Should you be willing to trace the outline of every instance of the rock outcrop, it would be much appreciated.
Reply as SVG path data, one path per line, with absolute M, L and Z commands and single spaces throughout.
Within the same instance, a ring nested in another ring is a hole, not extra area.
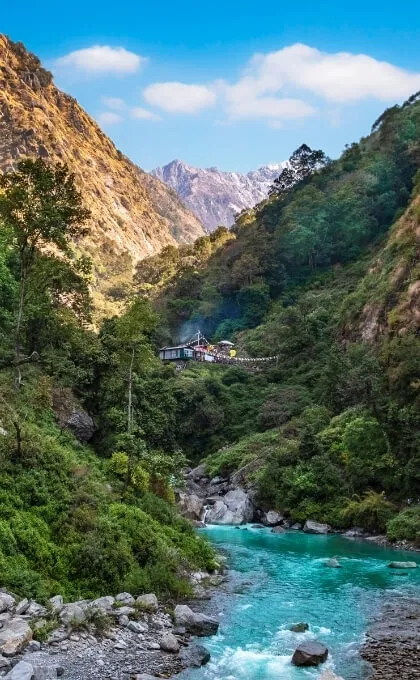
M 214 504 L 210 505 L 206 520 L 210 524 L 233 525 L 240 525 L 252 521 L 254 514 L 254 507 L 247 493 L 242 488 L 237 488 L 231 490 L 220 499 L 215 501 Z
M 308 519 L 305 523 L 303 530 L 305 533 L 314 534 L 327 534 L 330 530 L 329 525 L 313 521 Z
M 116 300 L 113 289 L 124 287 L 131 278 L 134 265 L 143 258 L 155 254 L 165 245 L 191 242 L 204 233 L 204 229 L 195 215 L 186 208 L 176 194 L 158 179 L 144 172 L 119 151 L 97 124 L 80 106 L 75 99 L 55 87 L 51 74 L 43 68 L 38 58 L 26 50 L 22 43 L 15 43 L 0 33 L 0 170 L 11 170 L 22 157 L 39 157 L 68 164 L 92 214 L 87 236 L 76 245 L 93 259 L 97 276 L 95 286 L 97 293 L 106 294 L 109 300 Z
M 177 605 L 175 609 L 175 622 L 178 627 L 185 628 L 186 631 L 194 635 L 201 636 L 208 636 L 213 635 L 217 632 L 219 625 L 218 621 L 214 618 L 201 613 L 197 613 L 193 611 L 186 605 Z
M 326 661 L 328 654 L 328 648 L 323 644 L 317 641 L 309 641 L 301 644 L 295 651 L 292 658 L 292 663 L 297 666 L 317 666 Z
M 192 167 L 180 160 L 175 160 L 164 166 L 157 168 L 150 173 L 170 186 L 198 217 L 209 232 L 213 231 L 219 226 L 231 226 L 234 221 L 235 215 L 245 209 L 250 208 L 266 198 L 273 182 L 280 174 L 286 163 L 282 163 L 262 166 L 256 170 L 244 174 L 237 172 L 223 172 L 214 167 L 205 169 Z

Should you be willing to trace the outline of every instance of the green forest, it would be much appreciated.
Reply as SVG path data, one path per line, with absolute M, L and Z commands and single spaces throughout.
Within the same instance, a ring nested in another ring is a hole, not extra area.
M 59 592 L 71 599 L 124 590 L 179 597 L 189 595 L 188 571 L 216 568 L 213 550 L 176 511 L 174 490 L 182 481 L 182 468 L 205 460 L 210 476 L 240 471 L 245 481 L 255 486 L 261 508 L 281 510 L 295 520 L 324 520 L 336 528 L 358 527 L 387 534 L 390 539 L 420 541 L 420 342 L 419 338 L 420 102 L 415 95 L 400 107 L 389 108 L 373 126 L 372 132 L 333 161 L 304 145 L 291 156 L 289 169 L 274 185 L 268 199 L 238 216 L 232 231 L 222 227 L 191 245 L 164 248 L 160 254 L 139 263 L 124 314 L 92 324 L 94 275 L 89 261 L 75 247 L 90 215 L 67 167 L 29 159 L 0 177 L 0 499 L 0 565 L 4 587 L 41 599 Z M 213 341 L 227 336 L 245 356 L 279 356 L 279 361 L 255 372 L 231 365 L 192 365 L 179 373 L 156 357 L 159 346 L 189 337 L 198 327 Z M 69 406 L 89 412 L 97 427 L 88 445 L 58 423 L 57 412 Z

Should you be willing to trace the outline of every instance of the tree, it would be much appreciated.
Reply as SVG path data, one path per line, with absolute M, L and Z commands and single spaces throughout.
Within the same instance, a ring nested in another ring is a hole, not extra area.
M 270 190 L 270 195 L 277 195 L 281 197 L 285 196 L 295 186 L 306 179 L 317 170 L 323 167 L 329 163 L 329 159 L 322 150 L 312 150 L 307 144 L 302 144 L 299 148 L 295 150 L 289 159 L 287 167 L 283 169 L 279 177 L 275 180 Z
M 67 166 L 60 164 L 50 165 L 41 159 L 19 161 L 16 171 L 0 175 L 0 223 L 3 230 L 10 235 L 11 241 L 18 254 L 19 277 L 19 290 L 15 334 L 15 358 L 18 365 L 22 352 L 22 330 L 29 278 L 39 255 L 49 251 L 58 252 L 62 258 L 71 258 L 71 240 L 85 233 L 84 225 L 91 214 L 83 205 L 81 195 L 75 186 L 74 175 L 69 172 Z M 18 385 L 22 381 L 18 374 Z

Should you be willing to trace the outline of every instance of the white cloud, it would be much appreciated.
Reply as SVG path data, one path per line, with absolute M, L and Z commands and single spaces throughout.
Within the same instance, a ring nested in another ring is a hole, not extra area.
M 150 104 L 158 107 L 170 113 L 195 113 L 211 106 L 215 104 L 216 98 L 215 92 L 206 85 L 185 84 L 180 82 L 166 82 L 162 83 L 157 83 L 147 86 L 143 93 L 145 100 Z
M 114 125 L 122 122 L 123 118 L 122 116 L 116 113 L 110 111 L 106 111 L 99 114 L 97 117 L 98 122 L 102 125 Z
M 102 102 L 109 108 L 114 110 L 121 111 L 125 109 L 126 105 L 123 99 L 116 97 L 102 97 Z
M 367 55 L 342 52 L 329 54 L 303 44 L 298 43 L 274 52 L 254 55 L 248 66 L 247 72 L 235 85 L 227 86 L 226 95 L 233 115 L 240 116 L 240 102 L 248 103 L 254 102 L 251 108 L 256 107 L 255 100 L 260 102 L 262 98 L 283 92 L 298 91 L 307 91 L 331 101 L 342 103 L 352 102 L 368 98 L 372 98 L 384 101 L 394 101 L 408 96 L 420 88 L 420 73 L 410 72 L 386 62 L 377 60 Z
M 112 73 L 119 75 L 129 74 L 137 72 L 148 59 L 127 50 L 122 47 L 113 47 L 105 45 L 96 45 L 91 47 L 74 51 L 56 60 L 55 64 L 57 68 L 72 69 L 90 75 L 100 75 Z
M 151 111 L 141 107 L 136 107 L 132 109 L 131 110 L 131 115 L 133 118 L 147 120 L 160 120 L 160 116 L 159 116 Z

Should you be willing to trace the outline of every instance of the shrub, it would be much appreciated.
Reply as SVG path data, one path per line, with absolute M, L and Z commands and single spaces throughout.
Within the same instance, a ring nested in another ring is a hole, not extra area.
M 417 505 L 403 510 L 387 522 L 386 529 L 387 536 L 390 540 L 395 541 L 405 540 L 414 541 L 420 545 L 420 506 Z
M 393 504 L 385 499 L 384 493 L 379 493 L 372 491 L 367 491 L 362 498 L 357 496 L 347 502 L 346 506 L 342 511 L 343 520 L 353 525 L 359 526 L 370 531 L 385 531 L 388 522 L 392 517 L 394 510 Z

